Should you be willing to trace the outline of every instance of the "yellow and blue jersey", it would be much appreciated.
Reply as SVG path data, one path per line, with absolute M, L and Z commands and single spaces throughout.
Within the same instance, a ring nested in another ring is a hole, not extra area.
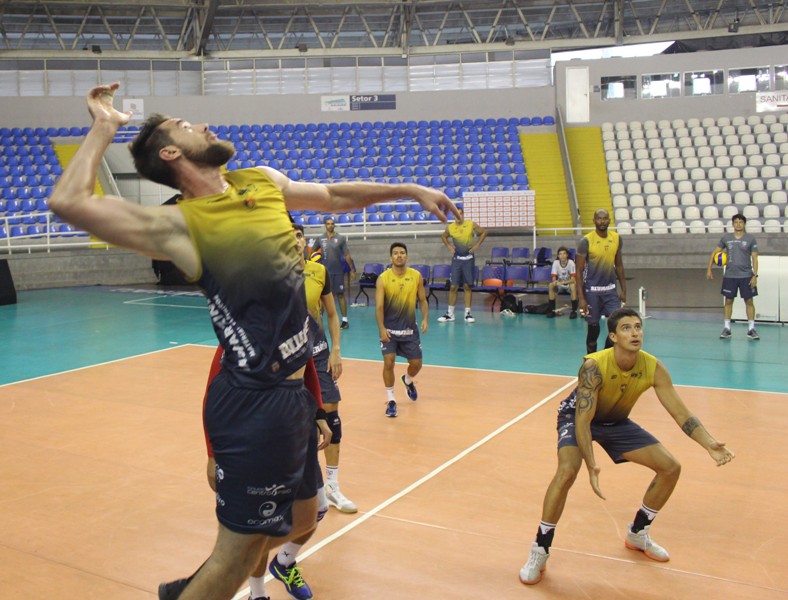
M 378 280 L 383 282 L 385 296 L 384 313 L 384 326 L 392 336 L 400 339 L 418 335 L 419 331 L 416 321 L 416 315 L 415 311 L 421 274 L 413 268 L 406 268 L 404 274 L 398 275 L 391 269 L 386 270 L 380 275 Z
M 317 355 L 328 349 L 328 345 L 323 324 L 321 305 L 321 297 L 331 293 L 330 282 L 327 271 L 324 265 L 309 260 L 304 266 L 305 288 L 308 310 L 314 322 L 314 343 L 313 354 Z
M 617 232 L 608 230 L 607 237 L 602 237 L 593 231 L 582 238 L 577 249 L 577 254 L 587 257 L 583 273 L 583 286 L 585 291 L 592 292 L 603 292 L 615 290 L 617 278 L 615 260 L 616 254 L 623 245 Z
M 656 357 L 642 350 L 638 352 L 637 359 L 632 369 L 625 371 L 618 366 L 614 354 L 614 347 L 585 355 L 585 359 L 592 359 L 597 363 L 602 379 L 602 385 L 598 392 L 597 399 L 597 406 L 593 421 L 599 423 L 620 422 L 627 418 L 639 397 L 654 384 L 654 378 L 657 362 Z
M 469 254 L 470 249 L 473 245 L 475 224 L 469 220 L 465 220 L 461 223 L 453 222 L 447 228 L 449 236 L 452 238 L 456 256 L 465 256 Z
M 195 279 L 205 293 L 214 330 L 225 352 L 222 366 L 240 387 L 270 388 L 302 367 L 308 360 L 312 347 L 304 285 L 304 278 L 293 231 L 281 191 L 262 169 L 235 170 L 224 175 L 229 187 L 223 193 L 179 201 L 178 205 L 184 216 L 199 260 L 199 269 Z

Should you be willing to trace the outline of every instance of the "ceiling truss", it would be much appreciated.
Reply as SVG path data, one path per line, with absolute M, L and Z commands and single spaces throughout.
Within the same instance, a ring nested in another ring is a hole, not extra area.
M 787 35 L 788 25 L 784 0 L 466 0 L 450 2 L 434 0 L 369 0 L 356 2 L 331 0 L 109 0 L 99 3 L 81 0 L 4 1 L 0 1 L 0 55 L 84 51 L 132 54 L 156 53 L 170 55 L 251 55 L 313 53 L 318 55 L 372 53 L 455 52 L 481 46 L 513 47 L 517 49 L 566 49 L 659 41 L 742 36 Z

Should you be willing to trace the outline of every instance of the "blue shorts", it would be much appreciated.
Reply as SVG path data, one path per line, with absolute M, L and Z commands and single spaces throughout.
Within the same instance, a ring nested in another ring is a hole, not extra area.
M 322 400 L 324 404 L 329 403 L 335 403 L 341 401 L 341 395 L 337 384 L 328 368 L 328 361 L 330 353 L 326 350 L 313 357 L 321 389 Z
M 328 276 L 329 277 L 331 290 L 334 295 L 340 295 L 344 293 L 345 285 L 345 273 L 329 273 Z
M 459 286 L 465 284 L 469 286 L 474 285 L 474 273 L 475 259 L 473 255 L 468 255 L 468 257 L 453 257 L 451 265 L 450 284 L 453 286 Z
M 240 388 L 230 385 L 226 372 L 220 371 L 211 384 L 205 406 L 205 425 L 216 460 L 216 515 L 221 524 L 236 533 L 284 536 L 290 532 L 292 525 L 292 505 L 295 499 L 308 499 L 315 495 L 317 487 L 317 435 L 314 423 L 315 401 L 305 388 L 302 380 L 288 380 L 266 390 Z
M 591 422 L 591 431 L 592 441 L 596 441 L 617 465 L 628 461 L 621 456 L 626 453 L 659 443 L 655 437 L 628 418 L 622 421 L 609 423 Z M 559 410 L 557 427 L 558 435 L 558 448 L 569 446 L 578 446 L 575 433 L 575 417 L 574 402 L 572 408 Z
M 757 287 L 750 287 L 749 283 L 751 278 L 747 277 L 748 278 L 724 278 L 722 282 L 721 292 L 724 297 L 728 299 L 733 299 L 737 296 L 737 292 L 745 300 L 753 297 L 758 296 Z
M 621 299 L 616 289 L 604 292 L 585 292 L 585 296 L 587 305 L 586 318 L 587 322 L 592 323 L 598 323 L 603 315 L 608 316 L 621 307 Z
M 381 341 L 381 349 L 382 355 L 395 354 L 409 360 L 422 358 L 422 349 L 419 336 L 404 340 L 400 340 L 392 337 L 389 342 L 385 342 Z

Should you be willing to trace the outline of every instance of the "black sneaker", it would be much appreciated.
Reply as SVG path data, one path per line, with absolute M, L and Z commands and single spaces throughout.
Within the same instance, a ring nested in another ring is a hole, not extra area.
M 555 318 L 556 316 L 555 312 L 551 310 L 546 313 L 546 317 L 549 318 Z
M 727 339 L 731 338 L 731 330 L 727 327 L 722 330 L 722 331 L 719 337 L 722 339 Z
M 349 324 L 348 321 L 342 321 L 340 327 L 340 329 L 347 329 L 349 328 Z
M 414 383 L 409 383 L 411 384 L 406 383 L 404 374 L 401 379 L 407 390 L 407 395 L 412 401 L 416 401 L 418 397 L 418 394 Z
M 570 314 L 570 319 L 576 319 L 578 318 L 578 314 L 577 311 L 573 310 L 572 310 Z
M 159 600 L 177 600 L 190 582 L 192 580 L 193 576 L 192 577 L 181 579 L 166 583 L 161 583 L 158 588 L 158 596 Z

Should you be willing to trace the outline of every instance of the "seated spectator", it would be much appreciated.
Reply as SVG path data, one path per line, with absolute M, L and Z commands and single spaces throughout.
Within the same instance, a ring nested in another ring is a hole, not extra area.
M 569 258 L 569 252 L 567 248 L 563 246 L 558 249 L 557 258 L 552 264 L 551 277 L 552 279 L 548 287 L 549 309 L 546 315 L 548 319 L 556 317 L 556 293 L 559 291 L 571 293 L 572 307 L 570 315 L 570 319 L 576 319 L 578 304 L 576 286 L 576 269 L 574 261 Z

